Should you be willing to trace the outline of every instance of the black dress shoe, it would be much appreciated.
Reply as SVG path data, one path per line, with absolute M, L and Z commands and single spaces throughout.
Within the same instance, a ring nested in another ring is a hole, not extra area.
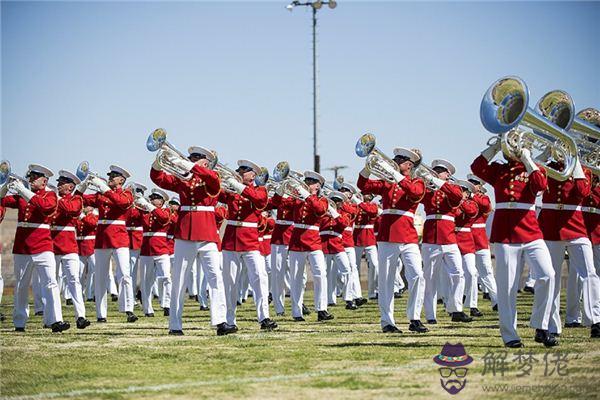
M 25 332 L 25 328 L 23 327 L 15 327 L 15 332 Z
M 141 290 L 138 290 L 136 293 L 135 299 L 141 302 L 142 300 L 142 295 Z
M 328 303 L 328 307 L 334 307 L 338 304 L 335 303 Z
M 367 298 L 370 300 L 376 300 L 379 298 L 376 296 L 371 296 Z
M 497 312 L 498 310 L 498 306 L 496 303 L 492 308 L 493 311 Z
M 482 298 L 487 300 L 491 300 L 489 293 L 483 293 L 483 294 Z
M 397 299 L 402 298 L 402 293 L 400 292 L 395 292 L 394 294 L 394 298 Z
M 2 313 L 0 313 L 0 321 L 5 321 L 6 319 L 5 315 Z
M 530 294 L 535 294 L 535 292 L 534 287 L 529 286 L 526 286 L 523 288 L 523 292 L 532 293 Z
M 107 321 L 107 319 L 105 318 L 97 318 L 97 323 L 106 323 Z
M 431 324 L 437 324 L 437 320 L 435 319 L 430 319 L 426 321 L 428 322 L 426 323 Z
M 273 300 L 273 298 L 272 293 L 269 293 L 268 298 L 268 303 L 271 304 Z
M 334 319 L 334 316 L 326 311 L 318 311 L 318 316 L 317 320 L 319 321 L 323 321 L 330 320 Z
M 302 317 L 295 317 L 292 319 L 296 322 L 303 322 L 306 320 Z
M 310 309 L 303 304 L 302 305 L 302 314 L 303 316 L 310 315 L 311 313 Z
M 411 320 L 409 326 L 409 331 L 412 331 L 418 333 L 425 333 L 429 331 L 429 329 L 423 325 L 421 321 L 419 320 Z
M 600 323 L 596 323 L 591 326 L 590 335 L 591 338 L 600 338 Z
M 73 305 L 73 303 L 72 299 L 67 299 L 66 301 L 66 305 Z
M 536 329 L 535 338 L 534 337 L 535 342 L 539 343 L 543 343 L 545 347 L 553 347 L 558 345 L 559 343 L 557 338 L 552 335 L 546 330 L 540 329 Z
M 266 330 L 271 331 L 277 328 L 278 326 L 276 322 L 271 320 L 270 318 L 264 318 L 260 323 L 260 329 L 262 330 Z
M 205 306 L 200 306 L 200 310 L 203 311 L 208 311 L 209 309 L 209 307 Z
M 571 323 L 565 323 L 565 328 L 577 328 L 582 327 L 582 324 L 578 322 L 573 322 Z
M 345 309 L 350 310 L 354 310 L 358 309 L 358 307 L 354 302 L 350 301 L 346 301 L 346 304 Z
M 195 296 L 194 295 L 190 295 L 187 297 L 191 300 L 194 300 L 195 298 Z
M 76 327 L 79 329 L 84 329 L 92 324 L 91 323 L 88 319 L 87 319 L 83 317 L 79 317 L 76 321 Z
M 385 333 L 397 333 L 399 334 L 403 332 L 400 329 L 393 325 L 387 325 L 382 328 L 382 332 Z
M 472 322 L 473 319 L 465 314 L 464 312 L 453 312 L 452 315 L 452 321 L 455 322 Z
M 218 336 L 222 336 L 235 333 L 239 330 L 238 329 L 236 325 L 230 325 L 224 322 L 225 323 L 218 324 L 217 327 L 217 331 L 216 331 Z
M 441 298 L 436 300 L 438 301 L 436 303 L 439 305 L 443 304 L 443 300 Z
M 128 323 L 132 323 L 138 320 L 138 317 L 132 312 L 126 312 L 127 317 L 127 321 Z
M 70 328 L 70 324 L 67 322 L 60 321 L 53 323 L 51 326 L 52 332 L 57 333 L 65 331 L 69 329 Z
M 238 300 L 237 303 L 236 301 L 237 306 L 241 306 L 242 304 L 242 302 Z
M 367 299 L 360 297 L 362 298 L 355 299 L 354 301 L 356 305 L 360 307 L 361 306 L 367 303 L 368 301 Z
M 242 299 L 242 303 L 245 303 L 247 300 L 248 299 Z
M 170 308 L 164 308 L 163 311 L 163 316 L 170 316 Z
M 38 311 L 33 315 L 38 316 L 42 316 L 44 315 L 43 311 Z
M 145 315 L 145 317 L 153 317 L 155 316 L 154 313 L 147 313 L 143 315 Z
M 512 348 L 522 348 L 524 347 L 523 343 L 519 340 L 515 340 L 505 343 L 505 347 Z
M 111 298 L 112 302 L 117 302 L 118 300 L 118 295 L 112 294 L 111 293 Z
M 279 312 L 275 314 L 278 316 L 284 316 L 285 314 L 285 312 Z
M 184 334 L 182 330 L 169 330 L 169 335 L 178 336 L 183 336 Z
M 95 302 L 95 299 L 91 298 L 90 299 L 86 299 L 86 302 Z
M 477 309 L 479 308 L 471 308 L 470 311 L 470 316 L 473 317 L 481 317 L 484 315 Z

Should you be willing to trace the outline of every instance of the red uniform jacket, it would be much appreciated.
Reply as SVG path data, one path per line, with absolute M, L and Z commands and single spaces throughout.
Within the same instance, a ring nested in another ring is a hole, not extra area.
M 562 182 L 548 177 L 548 187 L 544 192 L 542 197 L 543 205 L 538 217 L 539 224 L 545 240 L 551 241 L 570 240 L 588 236 L 583 217 L 582 208 L 584 198 L 588 197 L 591 191 L 591 172 L 586 170 L 587 178 L 581 179 L 573 179 L 572 177 Z
M 359 213 L 355 221 L 354 230 L 354 238 L 355 246 L 360 247 L 366 247 L 376 245 L 376 240 L 374 226 L 378 216 L 378 206 L 373 203 L 363 202 L 358 205 Z
M 96 237 L 95 248 L 100 249 L 129 247 L 129 237 L 126 228 L 126 221 L 129 209 L 133 203 L 133 196 L 132 191 L 121 189 L 110 190 L 103 194 L 99 193 L 86 195 L 83 196 L 85 206 L 91 206 L 98 209 L 99 215 Z
M 64 255 L 73 253 L 78 254 L 79 250 L 77 242 L 77 236 L 76 227 L 79 216 L 83 208 L 83 200 L 81 196 L 77 194 L 68 194 L 59 199 L 56 213 L 52 215 L 51 228 L 51 233 L 54 243 L 54 253 L 57 255 Z
M 377 195 L 381 195 L 383 211 L 382 213 L 377 236 L 377 241 L 400 243 L 418 243 L 418 235 L 414 225 L 414 216 L 419 203 L 423 197 L 425 192 L 425 186 L 423 180 L 419 178 L 413 179 L 407 176 L 399 184 L 393 184 L 385 181 L 368 179 L 360 174 L 356 185 L 365 193 L 371 193 Z
M 328 200 L 324 197 L 319 197 L 315 195 L 311 195 L 305 201 L 295 200 L 294 212 L 293 214 L 294 226 L 290 240 L 289 246 L 289 250 L 301 252 L 322 250 L 319 232 L 320 219 L 326 214 L 328 207 Z
M 289 245 L 290 240 L 293 228 L 293 212 L 295 204 L 295 199 L 287 197 L 282 197 L 276 194 L 269 201 L 267 208 L 266 210 L 277 209 L 277 212 L 274 231 L 273 230 L 271 243 L 278 245 Z
M 471 230 L 475 245 L 476 252 L 477 251 L 485 249 L 489 249 L 489 243 L 486 230 L 486 223 L 488 216 L 492 210 L 491 202 L 488 196 L 481 193 L 478 193 L 473 196 L 473 200 L 477 203 L 478 209 L 478 213 L 471 226 Z
M 342 234 L 342 241 L 345 248 L 349 248 L 354 247 L 354 239 L 353 235 L 354 227 L 354 222 L 358 216 L 359 210 L 358 206 L 352 203 L 344 202 L 338 213 L 345 215 L 350 222 Z
M 133 250 L 137 250 L 141 249 L 144 229 L 143 230 L 144 223 L 143 219 L 145 213 L 135 207 L 131 207 L 128 212 L 126 223 L 126 228 L 128 233 L 129 239 L 129 248 Z
M 51 236 L 50 227 L 51 215 L 56 211 L 57 205 L 57 195 L 52 191 L 48 191 L 44 189 L 39 189 L 32 198 L 29 203 L 18 195 L 12 195 L 4 197 L 0 202 L 3 207 L 18 209 L 18 221 L 13 248 L 13 254 L 24 254 L 26 255 L 37 254 L 48 251 L 53 252 L 53 242 Z
M 94 252 L 97 226 L 98 216 L 93 213 L 89 213 L 82 218 L 78 220 L 77 227 L 77 238 L 79 253 L 79 255 L 87 257 L 95 253 Z
M 178 215 L 177 225 L 174 234 L 175 238 L 186 240 L 215 242 L 219 241 L 214 213 L 214 209 L 220 189 L 220 181 L 218 175 L 215 171 L 195 165 L 191 171 L 192 179 L 185 181 L 161 171 L 151 169 L 150 176 L 153 182 L 158 186 L 164 189 L 178 193 L 181 202 L 181 206 Z
M 170 246 L 168 238 L 168 233 L 172 216 L 172 212 L 168 209 L 162 208 L 157 208 L 150 212 L 139 212 L 143 225 L 143 238 L 140 253 L 143 256 L 157 256 L 170 254 Z
M 169 226 L 167 232 L 167 239 L 169 247 L 169 255 L 173 255 L 174 253 L 174 246 L 175 244 L 174 235 L 177 225 L 178 216 L 178 212 L 176 211 L 172 211 L 171 213 L 171 217 L 169 222 Z
M 264 229 L 259 233 L 260 247 L 261 255 L 266 256 L 271 255 L 271 245 L 272 235 L 275 225 L 275 220 L 269 217 L 265 219 L 263 226 Z
M 593 245 L 600 245 L 600 184 L 596 184 L 592 189 L 590 195 L 584 199 L 584 219 L 589 237 Z
M 267 190 L 263 187 L 255 187 L 249 184 L 243 191 L 241 195 L 236 193 L 231 193 L 223 191 L 219 196 L 219 201 L 227 205 L 228 212 L 226 226 L 223 238 L 222 250 L 242 252 L 260 250 L 258 236 L 258 223 L 260 222 L 262 210 L 266 207 L 268 200 Z
M 463 200 L 457 210 L 458 210 L 455 220 L 456 230 L 456 237 L 458 246 L 461 254 L 467 254 L 476 252 L 476 247 L 471 229 L 473 222 L 477 216 L 479 211 L 477 203 L 474 200 L 468 199 L 467 200 Z
M 339 217 L 335 219 L 328 214 L 324 215 L 321 219 L 320 224 L 320 235 L 324 254 L 337 254 L 345 251 L 345 247 L 343 241 L 343 233 L 350 224 L 350 221 L 347 214 L 345 215 L 340 213 Z
M 547 183 L 545 170 L 541 168 L 529 174 L 521 162 L 511 161 L 506 164 L 495 162 L 489 164 L 485 157 L 479 156 L 471 165 L 472 172 L 493 186 L 495 191 L 496 209 L 492 226 L 490 241 L 494 243 L 526 243 L 543 238 L 536 216 L 534 206 L 537 193 L 546 189 Z M 531 206 L 531 209 L 515 208 Z
M 457 243 L 455 231 L 455 218 L 459 211 L 457 208 L 462 202 L 462 189 L 457 185 L 445 182 L 439 190 L 434 190 L 427 189 L 424 197 L 422 201 L 426 214 L 426 218 L 423 230 L 423 243 L 444 245 Z

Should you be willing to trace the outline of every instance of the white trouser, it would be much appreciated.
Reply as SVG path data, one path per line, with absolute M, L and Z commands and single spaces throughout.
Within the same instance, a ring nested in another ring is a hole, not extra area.
M 34 308 L 35 312 L 43 312 L 45 307 L 45 301 L 42 295 L 42 288 L 40 279 L 40 275 L 38 272 L 37 268 L 34 268 L 32 274 L 32 289 L 34 300 Z
M 64 299 L 70 299 L 69 294 L 67 293 L 65 281 L 63 272 L 61 266 L 62 265 L 57 264 L 56 267 L 56 279 L 59 290 L 59 292 Z
M 109 281 L 110 273 L 110 265 L 111 255 L 115 262 L 117 287 L 118 287 L 119 312 L 133 312 L 134 302 L 132 280 L 130 274 L 130 269 L 129 248 L 127 247 L 112 249 L 95 249 L 96 267 L 95 291 L 96 297 L 96 310 L 97 318 L 107 318 L 107 288 L 106 286 Z
M 204 307 L 208 307 L 208 282 L 206 278 L 206 274 L 204 272 L 202 268 L 197 270 L 198 288 L 198 299 L 199 305 Z
M 528 265 L 527 268 L 528 274 L 523 286 L 530 287 L 534 287 L 535 285 L 535 280 L 532 273 L 531 269 Z M 523 271 L 524 270 L 526 265 L 527 265 L 524 254 L 521 254 L 521 256 L 519 260 L 519 271 Z
M 496 257 L 496 278 L 498 293 L 498 310 L 501 335 L 505 343 L 516 340 L 520 340 L 517 330 L 517 310 L 516 306 L 517 292 L 519 288 L 521 259 L 523 257 L 530 269 L 532 277 L 535 281 L 535 293 L 531 316 L 530 325 L 534 328 L 547 330 L 553 302 L 551 297 L 554 290 L 554 279 L 555 275 L 552 265 L 551 257 L 546 244 L 541 238 L 528 243 L 512 244 L 494 243 L 494 253 Z
M 284 245 L 272 244 L 271 247 L 272 282 L 272 294 L 274 306 L 276 313 L 283 313 L 284 311 L 286 281 L 286 274 L 289 274 L 288 253 L 288 246 Z
M 398 259 L 401 259 L 403 265 L 406 269 L 405 273 L 408 283 L 409 297 L 407 303 L 407 318 L 410 320 L 420 320 L 423 303 L 425 287 L 425 282 L 422 265 L 422 260 L 418 245 L 413 243 L 404 244 L 402 243 L 378 242 L 378 263 L 379 267 L 378 276 L 378 281 L 379 295 L 378 299 L 381 316 L 381 326 L 391 325 L 395 327 L 394 310 L 394 284 L 398 268 Z
M 242 302 L 247 300 L 249 292 L 249 284 L 248 269 L 243 260 L 240 265 L 239 270 L 237 276 L 237 283 L 236 287 L 238 288 L 237 297 L 237 301 Z M 227 298 L 227 288 L 226 290 L 226 300 Z
M 211 324 L 214 326 L 226 322 L 226 305 L 221 266 L 220 254 L 216 243 L 203 241 L 201 242 L 175 239 L 175 255 L 174 264 L 172 272 L 172 283 L 171 304 L 169 326 L 169 330 L 182 330 L 182 318 L 185 295 L 186 279 L 189 275 L 189 270 L 195 261 L 200 269 L 201 267 L 206 275 L 209 288 L 211 305 L 210 309 L 211 317 Z
M 586 237 L 565 241 L 546 241 L 554 269 L 554 290 L 551 296 L 553 301 L 551 315 L 548 329 L 552 333 L 561 333 L 562 329 L 560 314 L 560 300 L 561 278 L 562 266 L 566 249 L 569 255 L 569 268 L 576 269 L 577 273 L 582 278 L 583 310 L 586 322 L 593 324 L 600 322 L 600 280 L 595 270 L 593 263 L 593 253 L 590 240 Z
M 442 299 L 445 306 L 449 295 L 450 279 L 444 268 L 439 268 L 433 272 L 435 277 L 437 286 L 436 287 L 436 299 Z M 464 273 L 462 278 L 464 281 Z
M 359 272 L 360 258 L 357 258 L 356 253 L 354 247 L 348 247 L 344 249 L 348 257 L 350 264 L 351 269 L 348 277 L 348 281 L 347 285 L 353 300 L 355 299 L 362 298 L 362 291 Z
M 378 292 L 377 286 L 378 266 L 378 255 L 377 246 L 373 245 L 372 246 L 362 247 L 355 247 L 357 263 L 360 263 L 361 258 L 364 252 L 366 259 L 368 267 L 368 297 L 372 299 L 375 297 Z
M 117 263 L 115 254 L 114 256 L 113 254 L 112 261 L 110 263 L 108 271 L 108 277 L 106 285 L 107 285 L 108 291 L 111 295 L 118 295 L 119 293 L 119 288 L 116 283 L 115 275 L 113 270 L 113 266 Z
M 489 249 L 482 249 L 475 252 L 475 259 L 476 267 L 478 271 L 479 277 L 483 287 L 485 288 L 484 292 L 489 293 L 492 305 L 493 306 L 497 304 L 497 291 L 496 282 L 493 271 L 491 257 L 491 253 Z
M 600 275 L 600 244 L 596 244 L 598 245 L 593 245 L 593 252 L 594 262 L 595 268 L 597 275 Z
M 398 257 L 397 262 L 397 267 L 395 276 L 394 281 L 394 290 L 393 288 L 394 293 L 398 293 L 402 290 L 405 289 L 405 284 L 404 280 L 402 276 L 403 265 L 401 257 Z
M 478 302 L 478 286 L 477 288 L 478 274 L 477 269 L 475 265 L 476 262 L 474 253 L 463 254 L 462 256 L 464 276 L 465 278 L 464 294 L 465 298 L 464 305 L 469 308 L 477 308 Z
M 290 280 L 291 292 L 292 317 L 302 317 L 302 308 L 305 286 L 305 267 L 307 259 L 311 268 L 311 272 L 313 276 L 314 296 L 314 304 L 316 311 L 327 311 L 327 280 L 325 268 L 325 259 L 322 250 L 314 250 L 316 251 L 305 252 L 289 251 Z
M 565 323 L 582 323 L 581 302 L 582 298 L 583 280 L 579 275 L 576 268 L 570 266 L 570 259 L 569 262 L 566 299 L 566 308 Z M 586 326 L 590 322 L 586 320 Z
M 327 300 L 328 304 L 336 304 L 336 283 L 338 276 L 342 281 L 342 294 L 345 301 L 352 301 L 354 299 L 350 285 L 350 274 L 351 268 L 350 261 L 346 252 L 335 253 L 337 254 L 324 254 L 325 259 L 327 283 Z
M 61 265 L 63 273 L 66 290 L 70 297 L 65 297 L 71 299 L 73 303 L 75 311 L 75 319 L 81 317 L 85 318 L 86 314 L 85 307 L 80 279 L 80 271 L 81 267 L 78 254 L 76 252 L 64 255 L 56 255 L 55 258 L 56 266 Z
M 189 296 L 194 296 L 198 295 L 198 291 L 197 282 L 198 281 L 197 274 L 198 266 L 197 268 L 197 263 L 193 263 L 189 269 L 188 274 L 186 278 L 186 286 L 187 292 Z
M 146 314 L 154 313 L 152 302 L 153 294 L 152 289 L 156 280 L 162 288 L 160 302 L 161 308 L 170 308 L 172 283 L 170 271 L 171 269 L 169 256 L 165 254 L 157 256 L 140 256 L 140 262 L 143 273 L 142 275 L 144 279 L 141 283 L 142 303 L 143 312 Z
M 264 258 L 258 250 L 241 252 L 229 251 L 223 250 L 223 278 L 225 290 L 227 310 L 227 323 L 231 325 L 236 325 L 236 312 L 238 296 L 241 282 L 240 275 L 243 261 L 247 271 L 249 284 L 252 288 L 254 301 L 257 313 L 257 318 L 259 322 L 269 317 L 268 290 L 268 279 L 265 267 Z
M 462 312 L 462 298 L 464 291 L 464 276 L 462 268 L 462 259 L 457 244 L 440 245 L 424 243 L 422 247 L 424 267 L 423 270 L 425 278 L 425 292 L 424 305 L 427 320 L 436 319 L 436 313 L 438 282 L 438 277 L 436 273 L 439 269 L 443 268 L 446 273 L 448 281 L 447 294 L 445 303 L 447 312 Z
M 14 274 L 15 278 L 13 320 L 15 327 L 24 328 L 28 319 L 29 313 L 28 296 L 29 298 L 29 286 L 31 281 L 34 268 L 40 280 L 41 293 L 44 303 L 44 324 L 49 326 L 63 319 L 61 307 L 58 285 L 56 281 L 56 266 L 54 254 L 49 251 L 31 255 L 13 254 L 14 266 Z
M 130 263 L 131 273 L 132 285 L 134 296 L 137 292 L 138 288 L 140 288 L 143 277 L 140 277 L 141 274 L 138 273 L 138 269 L 140 264 L 139 260 L 140 254 L 140 249 L 129 249 L 130 257 Z
M 271 258 L 270 253 L 269 255 L 263 256 L 262 256 L 264 260 L 266 272 L 267 272 L 268 286 L 268 290 L 272 295 L 272 273 Z
M 85 269 L 85 281 L 84 290 L 86 299 L 90 300 L 93 299 L 95 292 L 94 293 L 95 271 L 95 257 L 93 253 L 92 255 L 88 256 L 79 256 L 81 267 Z

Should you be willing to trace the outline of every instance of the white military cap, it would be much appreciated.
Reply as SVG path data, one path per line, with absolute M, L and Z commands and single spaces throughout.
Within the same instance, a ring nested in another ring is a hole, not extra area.
M 180 204 L 179 196 L 178 195 L 174 195 L 170 198 L 169 202 L 173 202 L 177 204 Z
M 409 159 L 414 163 L 418 162 L 421 158 L 418 154 L 411 150 L 402 147 L 398 147 L 393 150 L 394 157 L 395 156 L 407 157 Z
M 136 182 L 132 182 L 128 184 L 127 187 L 131 188 L 132 191 L 137 192 L 135 191 L 140 191 L 145 192 L 147 189 L 148 188 L 144 185 L 140 183 Z
M 456 180 L 456 184 L 462 187 L 462 188 L 466 188 L 468 190 L 472 193 L 476 192 L 475 191 L 475 185 L 470 182 L 466 180 L 458 179 Z
M 188 151 L 189 155 L 196 154 L 200 154 L 204 156 L 207 160 L 212 161 L 215 159 L 215 154 L 210 150 L 206 148 L 199 146 L 192 146 L 188 148 Z
M 432 161 L 431 166 L 432 168 L 439 167 L 445 168 L 450 174 L 451 175 L 453 175 L 456 171 L 455 167 L 448 161 L 443 159 L 437 159 Z
M 483 184 L 484 183 L 482 179 L 477 176 L 473 174 L 468 174 L 467 176 L 467 180 L 471 180 L 479 182 L 481 184 Z
M 65 170 L 61 170 L 58 172 L 59 178 L 61 177 L 69 179 L 75 184 L 79 184 L 82 182 L 81 181 L 76 175 L 71 173 L 71 172 Z
M 345 189 L 349 191 L 354 194 L 360 193 L 357 187 L 352 184 L 347 182 L 344 182 L 339 186 L 340 190 Z
M 333 200 L 334 199 L 338 199 L 342 201 L 346 201 L 347 200 L 347 196 L 343 193 L 339 191 L 331 191 L 328 197 Z
M 109 174 L 112 173 L 116 173 L 121 175 L 125 178 L 127 179 L 127 178 L 131 177 L 131 174 L 125 169 L 119 166 L 115 165 L 110 165 L 109 168 Z
M 158 195 L 162 197 L 164 201 L 167 201 L 169 199 L 169 195 L 163 190 L 158 188 L 154 188 L 151 190 L 151 194 L 155 194 Z
M 252 169 L 256 174 L 260 174 L 261 170 L 261 167 L 255 163 L 249 160 L 243 159 L 237 161 L 238 168 L 239 167 L 243 167 Z
M 52 177 L 54 174 L 50 169 L 42 165 L 38 164 L 30 164 L 28 167 L 28 172 L 33 172 L 44 175 L 47 178 Z
M 308 171 L 304 171 L 304 178 L 307 179 L 307 178 L 310 179 L 318 180 L 319 181 L 321 185 L 323 185 L 325 181 L 325 179 L 323 176 L 316 172 L 315 171 L 307 170 Z

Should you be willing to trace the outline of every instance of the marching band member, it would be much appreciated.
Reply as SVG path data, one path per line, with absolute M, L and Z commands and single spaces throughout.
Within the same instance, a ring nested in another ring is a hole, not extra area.
M 427 189 L 422 201 L 426 214 L 423 232 L 423 243 L 422 247 L 424 266 L 424 272 L 426 284 L 424 305 L 428 322 L 436 323 L 436 294 L 439 289 L 438 280 L 436 274 L 441 274 L 442 279 L 447 284 L 440 289 L 445 292 L 445 301 L 446 309 L 452 316 L 452 322 L 469 322 L 473 320 L 463 312 L 462 298 L 464 291 L 465 280 L 462 265 L 462 260 L 455 233 L 455 216 L 463 198 L 463 193 L 460 187 L 449 182 L 450 177 L 454 174 L 455 168 L 449 161 L 437 159 L 432 161 L 431 168 L 436 172 L 437 176 L 428 173 L 424 174 L 424 178 L 433 189 Z
M 226 306 L 220 258 L 217 246 L 218 238 L 214 210 L 220 190 L 220 181 L 216 172 L 208 168 L 209 160 L 214 161 L 214 155 L 211 151 L 198 146 L 188 148 L 189 156 L 187 160 L 172 152 L 168 152 L 168 158 L 171 163 L 188 172 L 191 177 L 188 181 L 166 173 L 157 161 L 153 163 L 150 174 L 152 181 L 161 188 L 178 193 L 181 203 L 175 233 L 175 257 L 172 274 L 172 286 L 169 333 L 173 335 L 183 335 L 182 324 L 182 317 L 184 301 L 185 279 L 192 264 L 196 261 L 206 274 L 210 289 L 211 309 L 211 324 L 217 327 L 217 336 L 237 332 L 237 327 L 226 324 Z
M 85 276 L 86 278 L 85 288 L 86 300 L 91 301 L 94 299 L 95 261 L 94 251 L 98 216 L 94 208 L 88 206 L 83 208 L 82 215 L 78 221 L 77 226 L 77 235 L 78 251 L 81 268 L 85 268 L 86 272 Z
M 140 264 L 139 260 L 142 242 L 143 240 L 143 214 L 135 207 L 130 207 L 126 222 L 126 227 L 129 238 L 129 243 L 130 263 L 133 292 L 136 296 L 139 293 L 141 274 L 138 274 L 138 268 Z M 136 182 L 131 182 L 126 186 L 133 192 L 135 200 L 136 195 L 143 196 L 147 188 L 146 186 Z
M 578 159 L 571 177 L 564 181 L 560 181 L 549 177 L 547 189 L 543 192 L 542 203 L 542 209 L 538 217 L 539 225 L 550 254 L 554 271 L 554 291 L 550 295 L 553 301 L 548 331 L 552 334 L 560 334 L 562 330 L 560 315 L 560 295 L 562 267 L 566 250 L 569 256 L 569 269 L 575 269 L 582 280 L 584 322 L 591 324 L 591 337 L 600 337 L 600 279 L 596 273 L 594 266 L 592 245 L 587 232 L 583 217 L 582 208 L 583 199 L 589 196 L 591 189 L 591 174 L 589 170 L 585 173 Z M 558 166 L 558 162 L 554 162 L 550 165 Z
M 44 307 L 44 324 L 51 327 L 53 332 L 61 332 L 70 328 L 70 323 L 62 321 L 62 314 L 59 291 L 56 279 L 56 263 L 53 252 L 53 244 L 50 231 L 50 225 L 51 215 L 57 210 L 57 195 L 52 191 L 46 189 L 48 178 L 54 175 L 52 171 L 42 165 L 30 164 L 28 168 L 27 178 L 29 182 L 29 190 L 18 178 L 4 185 L 0 190 L 0 206 L 18 209 L 18 220 L 13 249 L 14 273 L 16 280 L 14 291 L 14 300 L 13 321 L 16 332 L 24 332 L 29 315 L 28 298 L 33 269 L 39 276 Z M 15 191 L 15 195 L 7 195 L 8 190 Z
M 90 321 L 85 318 L 86 314 L 80 278 L 80 264 L 78 252 L 79 250 L 76 237 L 76 221 L 83 208 L 83 200 L 80 194 L 74 193 L 75 187 L 82 182 L 76 175 L 64 170 L 59 170 L 57 189 L 59 197 L 57 209 L 51 220 L 51 234 L 54 244 L 54 251 L 57 268 L 60 264 L 66 281 L 66 288 L 75 310 L 76 325 L 78 329 L 83 329 L 90 325 Z
M 486 231 L 486 221 L 492 210 L 490 198 L 483 192 L 483 182 L 476 176 L 472 174 L 468 174 L 467 179 L 475 188 L 475 192 L 472 197 L 477 204 L 478 208 L 478 213 L 471 226 L 471 231 L 475 246 L 475 256 L 476 266 L 480 280 L 485 290 L 484 292 L 489 294 L 493 309 L 497 312 L 497 291 L 496 282 L 492 266 L 491 255 L 489 247 L 489 242 Z
M 381 326 L 384 333 L 402 333 L 396 326 L 394 316 L 394 285 L 399 257 L 405 267 L 410 294 L 407 304 L 407 317 L 410 321 L 409 330 L 423 334 L 429 330 L 422 324 L 420 317 L 423 304 L 425 285 L 421 254 L 419 250 L 417 232 L 414 226 L 414 218 L 417 207 L 425 192 L 425 185 L 422 179 L 410 177 L 415 163 L 419 161 L 420 157 L 416 152 L 403 148 L 394 148 L 394 162 L 398 165 L 398 170 L 393 172 L 395 183 L 379 180 L 369 179 L 369 172 L 365 167 L 360 173 L 357 183 L 358 188 L 363 192 L 381 196 L 383 209 L 377 235 L 379 269 L 378 274 L 379 305 L 381 316 Z
M 152 305 L 152 290 L 155 280 L 162 286 L 160 301 L 164 316 L 170 316 L 171 280 L 171 269 L 169 253 L 170 248 L 167 236 L 172 216 L 171 209 L 162 207 L 169 197 L 167 193 L 159 189 L 152 189 L 148 200 L 140 196 L 135 199 L 135 205 L 146 212 L 142 212 L 143 234 L 140 256 L 142 280 L 141 284 L 142 300 L 142 307 L 146 317 L 154 317 L 154 311 Z
M 4 286 L 4 281 L 2 277 L 2 262 L 1 257 L 2 245 L 0 242 L 0 305 L 1 303 Z M 0 206 L 0 224 L 1 224 L 4 218 L 5 214 L 5 207 Z M 0 312 L 0 322 L 5 320 L 6 318 L 4 314 Z
M 462 266 L 465 280 L 464 293 L 464 303 L 470 310 L 470 317 L 480 317 L 484 315 L 477 309 L 478 302 L 478 274 L 475 259 L 475 244 L 472 232 L 472 224 L 479 213 L 479 209 L 477 204 L 471 197 L 475 191 L 475 187 L 470 182 L 462 180 L 457 180 L 458 185 L 462 188 L 463 199 L 458 209 L 457 215 L 455 216 L 456 234 L 457 243 L 462 257 Z
M 258 319 L 261 329 L 270 330 L 277 328 L 277 324 L 270 319 L 268 303 L 268 279 L 264 259 L 260 254 L 260 249 L 258 237 L 258 223 L 261 217 L 262 210 L 266 207 L 268 200 L 267 191 L 263 186 L 254 186 L 254 179 L 261 170 L 259 166 L 248 160 L 239 160 L 237 172 L 241 177 L 241 182 L 230 176 L 223 179 L 224 185 L 232 190 L 223 190 L 219 196 L 219 201 L 227 205 L 228 211 L 226 226 L 222 244 L 223 250 L 223 277 L 225 289 L 227 309 L 227 323 L 236 327 L 236 310 L 241 278 L 242 261 L 247 269 L 249 283 L 252 289 Z
M 174 262 L 174 254 L 175 240 L 174 235 L 177 224 L 178 216 L 180 205 L 179 199 L 177 195 L 173 195 L 169 201 L 169 208 L 172 214 L 167 234 L 167 238 L 169 246 L 169 252 L 171 264 L 171 268 L 173 268 Z
M 271 259 L 271 247 L 272 233 L 274 229 L 275 223 L 275 219 L 271 217 L 269 211 L 263 211 L 263 216 L 265 220 L 264 229 L 261 233 L 263 235 L 258 239 L 262 238 L 261 245 L 261 255 L 265 260 L 265 264 L 268 277 L 269 286 L 269 302 L 271 301 L 272 297 L 273 272 L 272 268 Z
M 496 277 L 498 292 L 498 306 L 501 335 L 506 347 L 513 348 L 524 347 L 516 330 L 517 320 L 516 297 L 520 278 L 517 272 L 520 257 L 524 256 L 536 280 L 533 308 L 530 325 L 536 329 L 535 340 L 547 346 L 554 346 L 558 344 L 558 340 L 547 331 L 553 302 L 554 284 L 554 272 L 550 255 L 535 215 L 535 196 L 546 189 L 548 185 L 545 172 L 534 163 L 528 149 L 522 149 L 518 159 L 514 157 L 508 157 L 508 163 L 490 162 L 501 148 L 499 140 L 487 147 L 470 165 L 473 173 L 494 187 L 496 204 L 490 240 L 494 245 L 494 252 L 496 259 Z
M 359 212 L 355 221 L 354 234 L 355 250 L 358 263 L 365 253 L 368 266 L 368 299 L 377 299 L 377 281 L 378 259 L 375 233 L 374 228 L 375 221 L 378 217 L 379 209 L 377 205 L 371 202 L 373 199 L 373 194 L 363 194 L 363 200 L 358 204 Z
M 300 199 L 294 199 L 293 219 L 294 223 L 289 246 L 290 283 L 291 289 L 292 317 L 297 321 L 304 321 L 303 314 L 303 302 L 305 282 L 304 278 L 306 260 L 308 259 L 313 277 L 314 293 L 314 304 L 317 311 L 317 321 L 331 320 L 335 317 L 327 311 L 327 280 L 325 268 L 325 261 L 319 234 L 319 222 L 328 210 L 328 203 L 326 198 L 319 196 L 319 192 L 325 180 L 321 175 L 313 171 L 304 171 L 304 182 L 309 189 L 300 188 L 298 195 Z
M 98 209 L 99 215 L 95 245 L 95 289 L 97 321 L 103 323 L 107 321 L 107 283 L 109 285 L 111 257 L 115 260 L 118 291 L 119 311 L 127 314 L 127 322 L 134 322 L 138 319 L 133 312 L 134 303 L 133 286 L 131 275 L 129 252 L 129 236 L 126 229 L 126 221 L 129 210 L 133 203 L 133 196 L 131 191 L 123 189 L 123 184 L 130 175 L 128 171 L 116 165 L 110 165 L 108 175 L 108 183 L 96 176 L 91 175 L 77 186 L 77 193 L 83 194 L 90 184 L 99 190 L 96 194 L 83 195 L 84 205 L 93 207 Z

